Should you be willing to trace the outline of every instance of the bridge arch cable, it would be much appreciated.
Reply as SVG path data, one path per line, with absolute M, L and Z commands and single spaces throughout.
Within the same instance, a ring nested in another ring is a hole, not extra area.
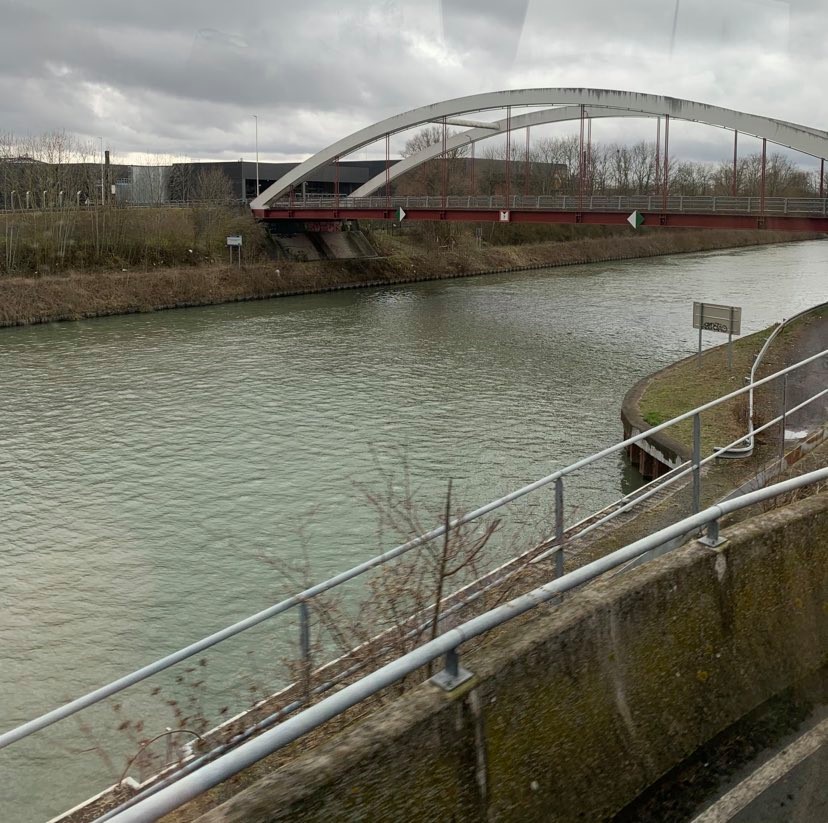
M 391 134 L 400 132 L 447 117 L 453 117 L 491 110 L 504 110 L 508 107 L 579 107 L 583 105 L 590 108 L 593 117 L 605 116 L 670 117 L 674 119 L 705 124 L 748 134 L 817 158 L 828 157 L 828 132 L 785 121 L 677 98 L 622 91 L 579 88 L 548 88 L 499 91 L 457 98 L 417 108 L 391 117 L 357 131 L 323 149 L 297 166 L 272 184 L 250 204 L 254 212 L 267 210 L 269 205 L 334 161 L 336 157 L 346 156 Z M 520 118 L 512 118 L 512 129 L 519 128 L 516 122 Z

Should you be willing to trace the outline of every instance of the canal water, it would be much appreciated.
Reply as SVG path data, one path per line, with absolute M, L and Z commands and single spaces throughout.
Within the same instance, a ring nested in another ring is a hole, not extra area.
M 407 474 L 425 526 L 432 526 L 450 478 L 456 498 L 471 508 L 620 439 L 620 400 L 635 380 L 693 351 L 697 340 L 691 321 L 692 300 L 741 305 L 747 334 L 828 297 L 828 242 L 811 243 L 442 281 L 0 331 L 2 455 L 0 585 L 0 731 L 277 601 L 295 581 L 318 580 L 394 545 L 396 534 L 379 528 L 369 496 L 402 491 Z M 162 699 L 152 709 L 148 688 L 95 711 L 82 724 L 70 720 L 0 753 L 0 820 L 39 821 L 114 781 L 134 745 L 125 739 L 112 750 L 104 732 L 136 710 L 149 715 L 139 737 L 173 725 Z M 283 629 L 267 624 L 241 651 L 217 649 L 205 669 L 213 676 L 232 671 L 238 682 L 264 689 L 286 651 L 273 641 Z M 570 520 L 616 498 L 636 477 L 615 457 L 567 488 Z

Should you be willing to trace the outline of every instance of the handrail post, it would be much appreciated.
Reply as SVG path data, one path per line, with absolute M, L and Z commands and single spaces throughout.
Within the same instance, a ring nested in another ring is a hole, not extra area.
M 719 522 L 718 518 L 711 521 L 708 526 L 706 536 L 699 538 L 699 542 L 710 548 L 717 548 L 724 544 L 726 541 L 720 537 Z
M 564 573 L 564 558 L 563 549 L 564 527 L 564 500 L 563 477 L 558 477 L 555 482 L 555 538 L 558 546 L 558 550 L 556 554 L 556 564 L 555 577 L 558 578 L 562 577 Z
M 307 602 L 301 602 L 299 606 L 300 634 L 299 638 L 300 642 L 300 651 L 302 671 L 302 679 L 303 693 L 307 699 L 310 692 L 311 658 L 310 651 L 310 610 Z
M 787 426 L 787 406 L 788 384 L 788 374 L 783 375 L 782 390 L 782 404 L 780 442 L 780 460 L 784 462 L 785 456 L 786 428 Z
M 445 657 L 444 669 L 429 679 L 429 681 L 445 691 L 450 692 L 454 690 L 472 678 L 474 674 L 460 666 L 458 649 L 456 647 L 446 652 Z
M 700 414 L 696 413 L 693 418 L 693 514 L 697 514 L 700 510 L 701 498 L 701 422 Z

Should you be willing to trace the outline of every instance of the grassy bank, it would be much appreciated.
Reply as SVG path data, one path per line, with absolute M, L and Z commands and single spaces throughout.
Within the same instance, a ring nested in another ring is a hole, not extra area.
M 3 212 L 0 216 L 0 276 L 28 276 L 58 274 L 73 271 L 151 270 L 158 267 L 208 265 L 224 261 L 226 252 L 225 237 L 234 234 L 244 234 L 246 257 L 252 262 L 268 259 L 268 239 L 263 227 L 254 221 L 247 208 L 202 204 L 188 207 L 82 209 L 68 208 L 39 212 Z
M 219 261 L 209 254 L 187 253 L 187 265 L 124 265 L 118 270 L 94 268 L 28 276 L 0 276 L 0 325 L 18 325 L 229 302 L 374 285 L 384 285 L 496 272 L 636 258 L 802 240 L 803 236 L 769 232 L 654 231 L 638 234 L 589 231 L 584 237 L 570 227 L 563 232 L 548 235 L 559 239 L 545 242 L 521 242 L 520 236 L 501 238 L 512 245 L 483 244 L 479 249 L 471 232 L 425 235 L 421 232 L 396 236 L 374 231 L 369 234 L 383 257 L 374 260 L 301 262 L 267 260 L 255 242 L 251 244 L 252 257 L 241 270 Z M 246 223 L 254 234 L 260 227 Z M 245 216 L 236 216 L 233 220 L 248 221 Z M 229 229 L 221 222 L 222 232 Z
M 700 365 L 695 356 L 676 363 L 651 378 L 639 401 L 639 409 L 644 422 L 654 426 L 742 387 L 759 351 L 776 326 L 773 326 L 733 342 L 733 370 L 728 368 L 727 345 L 720 345 L 704 351 Z M 821 337 L 828 314 L 828 307 L 822 306 L 785 328 L 776 339 L 765 356 L 759 370 L 758 378 L 767 376 L 802 358 L 820 351 L 814 337 Z M 747 393 L 704 414 L 702 418 L 702 442 L 703 454 L 733 441 L 746 432 L 748 409 Z M 780 414 L 780 387 L 771 385 L 756 389 L 754 423 L 759 426 Z M 671 428 L 668 433 L 690 449 L 692 445 L 692 421 L 687 420 Z M 758 443 L 776 439 L 777 433 L 771 430 L 758 436 Z
M 680 361 L 654 376 L 649 383 L 639 403 L 642 418 L 648 425 L 655 426 L 744 386 L 745 376 L 749 374 L 756 356 L 772 331 L 771 327 L 733 342 L 733 370 L 728 368 L 727 345 L 721 345 L 704 351 L 700 366 L 696 356 Z M 726 403 L 702 417 L 702 447 L 704 453 L 734 440 L 745 432 L 747 420 L 746 395 Z M 693 421 L 688 420 L 669 428 L 669 434 L 685 445 L 688 449 L 692 448 Z

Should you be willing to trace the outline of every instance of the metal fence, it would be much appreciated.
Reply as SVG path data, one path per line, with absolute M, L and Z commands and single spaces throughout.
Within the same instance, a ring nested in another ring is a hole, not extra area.
M 828 198 L 807 197 L 709 196 L 693 196 L 671 195 L 665 199 L 660 195 L 620 196 L 592 195 L 509 196 L 404 196 L 352 198 L 348 196 L 298 194 L 291 198 L 285 197 L 268 205 L 269 209 L 407 209 L 522 210 L 628 212 L 636 211 L 702 214 L 801 216 L 828 217 Z M 248 205 L 246 200 L 199 201 L 195 200 L 129 202 L 114 199 L 102 204 L 96 196 L 89 197 L 80 192 L 13 192 L 0 202 L 0 213 L 23 213 L 110 208 L 137 209 L 170 208 L 189 208 L 220 205 L 238 207 Z
M 445 657 L 445 669 L 431 680 L 441 687 L 450 691 L 473 676 L 460 667 L 459 650 L 462 645 L 557 597 L 651 552 L 689 531 L 708 529 L 707 545 L 719 546 L 718 522 L 723 516 L 828 479 L 828 467 L 711 507 L 642 539 L 462 624 L 375 671 L 226 754 L 219 759 L 146 796 L 136 798 L 100 818 L 118 823 L 142 823 L 155 820 L 273 753 L 356 705 L 441 657 Z
M 99 196 L 86 197 L 82 192 L 71 193 L 37 193 L 27 192 L 19 193 L 15 191 L 0 206 L 0 213 L 11 214 L 29 214 L 61 212 L 95 211 L 101 209 L 137 210 L 158 209 L 173 209 L 219 207 L 240 208 L 247 205 L 247 201 L 236 199 L 209 200 L 166 200 L 135 202 L 113 198 L 101 204 Z
M 520 210 L 630 212 L 637 210 L 652 212 L 691 213 L 737 215 L 741 214 L 754 215 L 826 216 L 828 212 L 828 198 L 697 196 L 671 195 L 665 199 L 660 195 L 624 196 L 586 195 L 582 198 L 576 195 L 534 196 L 438 196 L 403 196 L 358 198 L 330 195 L 297 195 L 292 198 L 283 197 L 267 207 L 273 209 L 301 208 L 372 209 L 400 208 L 407 209 L 441 209 Z

